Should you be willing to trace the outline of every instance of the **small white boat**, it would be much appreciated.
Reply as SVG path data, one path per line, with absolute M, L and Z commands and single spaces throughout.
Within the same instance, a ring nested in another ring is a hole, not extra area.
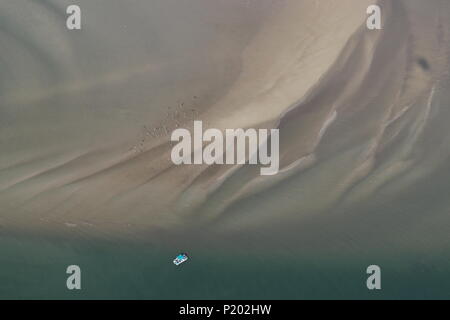
M 174 264 L 178 266 L 179 265 L 184 262 L 188 260 L 188 257 L 186 253 L 180 253 L 173 261 Z

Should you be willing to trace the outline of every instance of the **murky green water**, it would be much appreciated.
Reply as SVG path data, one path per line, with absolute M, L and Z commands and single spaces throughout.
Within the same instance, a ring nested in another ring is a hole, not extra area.
M 299 250 L 283 250 L 263 252 L 252 251 L 249 247 L 232 252 L 224 251 L 219 248 L 211 250 L 194 250 L 190 252 L 190 260 L 177 268 L 171 261 L 178 252 L 174 249 L 127 243 L 92 243 L 76 240 L 72 242 L 2 237 L 1 241 L 0 298 L 5 299 L 17 298 L 22 299 L 105 299 L 299 299 L 351 299 L 450 298 L 450 255 L 401 254 L 385 256 L 370 251 L 356 255 L 341 254 L 339 258 L 338 252 L 325 250 L 320 254 L 313 254 Z M 366 287 L 366 267 L 371 264 L 378 264 L 382 269 L 382 290 L 370 292 Z M 66 287 L 66 266 L 77 263 L 81 268 L 81 291 L 69 291 Z

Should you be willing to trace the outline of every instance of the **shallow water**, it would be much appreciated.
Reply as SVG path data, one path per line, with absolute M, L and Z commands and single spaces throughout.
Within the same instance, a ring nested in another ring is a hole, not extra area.
M 299 250 L 282 250 L 262 252 L 224 251 L 219 248 L 211 250 L 193 250 L 188 261 L 177 267 L 171 262 L 177 253 L 175 249 L 157 247 L 143 244 L 63 242 L 2 238 L 1 250 L 0 299 L 41 299 L 190 299 L 376 299 L 380 298 L 403 299 L 432 299 L 449 298 L 450 282 L 450 261 L 448 253 L 444 256 L 404 253 L 388 255 L 366 253 L 356 256 L 314 253 L 304 253 Z M 366 287 L 366 267 L 374 262 L 382 267 L 382 291 L 369 291 Z M 77 263 L 81 269 L 81 290 L 69 291 L 66 287 L 66 266 Z

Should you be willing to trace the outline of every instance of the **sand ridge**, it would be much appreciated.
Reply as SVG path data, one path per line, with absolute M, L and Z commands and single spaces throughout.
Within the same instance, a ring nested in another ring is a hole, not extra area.
M 193 31 L 208 27 L 217 29 L 198 37 L 196 46 L 177 39 L 187 34 L 178 30 L 183 24 L 173 26 L 165 43 L 160 37 L 168 26 L 163 22 L 154 21 L 135 36 L 137 40 L 149 30 L 158 30 L 151 39 L 161 41 L 162 48 L 147 56 L 136 56 L 137 64 L 128 59 L 123 69 L 110 67 L 120 58 L 114 54 L 90 58 L 89 65 L 97 60 L 112 61 L 98 67 L 108 69 L 108 73 L 79 82 L 67 82 L 44 90 L 30 86 L 29 94 L 9 90 L 3 103 L 3 119 L 27 119 L 25 127 L 5 125 L 0 176 L 0 222 L 4 227 L 17 228 L 81 229 L 85 232 L 114 232 L 176 227 L 187 224 L 201 225 L 205 223 L 222 228 L 240 228 L 268 224 L 273 219 L 299 223 L 303 217 L 325 212 L 337 204 L 354 205 L 386 188 L 392 188 L 392 194 L 431 172 L 447 159 L 450 151 L 427 152 L 426 142 L 437 135 L 431 129 L 442 111 L 436 99 L 449 67 L 449 21 L 450 7 L 445 1 L 429 0 L 426 11 L 420 1 L 378 0 L 383 10 L 383 30 L 376 31 L 365 28 L 366 8 L 373 2 L 356 0 L 291 1 L 285 0 L 272 7 L 270 0 L 259 5 L 259 14 L 249 11 L 237 15 L 242 9 L 237 2 L 221 3 L 221 8 L 209 7 L 211 16 L 191 8 L 185 19 L 199 18 L 201 22 L 192 25 Z M 279 128 L 281 141 L 281 172 L 273 177 L 260 177 L 256 166 L 206 165 L 175 166 L 170 160 L 170 131 L 178 127 L 190 128 L 195 117 L 211 128 Z M 72 108 L 51 113 L 50 105 L 68 100 Z M 177 5 L 171 1 L 166 4 L 158 2 L 155 8 L 167 14 Z M 169 55 L 164 51 L 179 48 L 189 53 Z M 448 136 L 448 132 L 437 124 L 440 140 Z M 113 40 L 107 37 L 99 44 L 107 48 Z M 237 36 L 236 23 L 245 29 L 241 36 Z M 220 10 L 232 20 L 227 23 L 219 14 Z M 73 71 L 73 79 L 83 79 L 83 75 Z M 30 62 L 36 73 L 43 66 Z M 92 45 L 92 36 L 87 35 L 86 45 Z M 21 71 L 16 80 L 20 82 L 26 71 Z M 197 58 L 197 54 L 204 55 L 206 63 Z M 75 70 L 78 66 L 61 61 Z M 0 41 L 9 41 L 10 37 L 0 37 Z M 206 4 L 198 1 L 198 10 Z

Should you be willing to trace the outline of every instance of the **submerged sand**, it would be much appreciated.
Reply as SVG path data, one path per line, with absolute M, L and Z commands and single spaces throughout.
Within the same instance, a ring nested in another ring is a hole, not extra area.
M 449 120 L 450 2 L 443 0 L 381 0 L 383 30 L 366 29 L 366 9 L 373 0 L 189 1 L 189 5 L 178 1 L 134 1 L 135 5 L 100 0 L 79 2 L 83 12 L 83 30 L 73 32 L 65 29 L 65 6 L 58 1 L 33 2 L 21 1 L 0 3 L 0 37 L 2 74 L 0 80 L 0 223 L 3 229 L 104 235 L 109 238 L 121 233 L 128 236 L 157 229 L 170 230 L 192 226 L 209 230 L 242 232 L 278 226 L 277 233 L 306 231 L 312 236 L 336 219 L 335 212 L 351 212 L 339 222 L 352 229 L 378 205 L 394 200 L 400 214 L 382 218 L 385 224 L 377 231 L 407 245 L 407 241 L 393 234 L 428 234 L 431 229 L 421 229 L 420 213 L 411 214 L 406 230 L 398 227 L 408 216 L 409 205 L 418 195 L 404 196 L 405 191 L 418 186 L 444 168 L 450 154 L 448 118 Z M 280 128 L 280 174 L 268 177 L 260 176 L 256 166 L 174 166 L 170 159 L 170 133 L 177 127 L 191 128 L 194 118 L 213 128 Z M 444 237 L 450 224 L 446 214 L 449 202 L 422 214 L 434 215 L 432 231 L 438 239 Z M 450 185 L 440 182 L 435 187 L 442 191 Z

